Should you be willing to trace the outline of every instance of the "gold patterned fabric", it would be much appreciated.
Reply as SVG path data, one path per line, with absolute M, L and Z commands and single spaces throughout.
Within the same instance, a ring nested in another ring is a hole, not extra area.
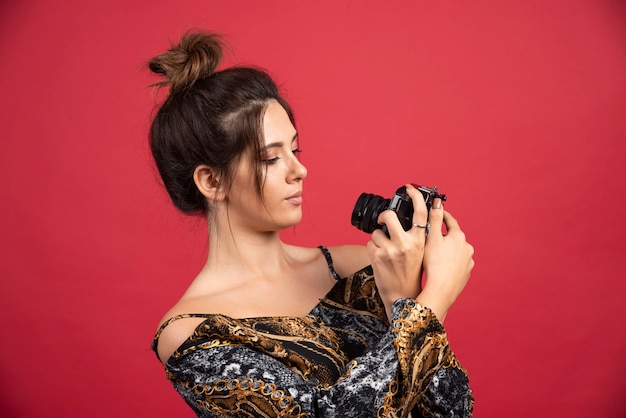
M 216 314 L 192 314 L 173 317 L 159 329 L 153 343 L 155 351 L 160 333 L 169 323 L 183 317 L 201 317 L 205 319 L 165 364 L 166 375 L 175 388 L 200 417 L 466 417 L 472 415 L 473 401 L 467 374 L 450 349 L 444 329 L 430 310 L 409 299 L 400 299 L 394 303 L 391 326 L 377 291 L 371 267 L 367 267 L 339 281 L 327 295 L 306 317 L 268 317 L 236 319 Z

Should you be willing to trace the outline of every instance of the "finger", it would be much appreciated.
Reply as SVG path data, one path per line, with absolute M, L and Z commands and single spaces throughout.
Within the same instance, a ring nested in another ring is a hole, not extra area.
M 412 201 L 414 211 L 412 219 L 413 223 L 413 228 L 420 230 L 426 234 L 426 227 L 428 220 L 428 210 L 425 203 L 424 198 L 421 192 L 409 183 L 406 187 L 406 191 Z M 422 227 L 417 227 L 416 225 L 420 225 Z
M 442 202 L 440 198 L 435 198 L 431 207 L 428 218 L 431 225 L 430 232 L 429 236 L 436 234 L 439 236 L 443 236 L 442 228 L 444 220 L 444 211 Z
M 366 245 L 368 256 L 370 260 L 374 260 L 377 258 L 376 254 L 380 251 L 380 247 L 376 244 L 375 240 L 372 237 L 372 239 L 368 241 Z
M 382 229 L 377 229 L 376 230 L 375 229 L 371 235 L 372 239 L 378 248 L 384 245 L 389 239 Z
M 390 237 L 396 236 L 404 231 L 404 230 L 399 220 L 397 215 L 394 211 L 390 210 L 386 210 L 379 214 L 378 220 L 378 224 L 385 225 L 389 233 Z M 382 236 L 386 237 L 382 232 Z
M 369 241 L 368 241 L 366 245 L 368 253 L 370 256 L 370 258 L 373 253 L 378 247 L 373 238 Z
M 443 211 L 443 222 L 445 223 L 448 234 L 451 232 L 455 232 L 455 230 L 461 231 L 460 226 L 458 222 L 449 212 L 445 211 Z

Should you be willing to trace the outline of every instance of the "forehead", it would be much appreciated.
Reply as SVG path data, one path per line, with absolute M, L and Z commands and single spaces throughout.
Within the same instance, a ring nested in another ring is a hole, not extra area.
M 291 122 L 287 113 L 283 107 L 276 101 L 272 99 L 269 103 L 264 115 L 263 122 L 263 129 L 265 145 L 275 143 L 291 143 L 296 134 L 296 130 Z

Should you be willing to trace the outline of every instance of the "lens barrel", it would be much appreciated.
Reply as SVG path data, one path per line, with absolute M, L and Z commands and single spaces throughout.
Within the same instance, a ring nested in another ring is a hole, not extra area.
M 389 207 L 390 200 L 374 194 L 362 193 L 358 199 L 353 210 L 351 221 L 352 225 L 361 230 L 367 233 L 371 233 L 376 229 L 382 228 L 382 225 L 378 224 L 378 215 Z

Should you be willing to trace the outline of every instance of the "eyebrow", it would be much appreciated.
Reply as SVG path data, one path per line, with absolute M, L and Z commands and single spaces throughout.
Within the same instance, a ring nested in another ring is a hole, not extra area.
M 282 142 L 274 142 L 269 144 L 268 144 L 263 147 L 262 150 L 263 151 L 267 150 L 272 148 L 284 146 Z M 296 132 L 290 142 L 291 143 L 292 143 L 298 139 L 298 133 Z

